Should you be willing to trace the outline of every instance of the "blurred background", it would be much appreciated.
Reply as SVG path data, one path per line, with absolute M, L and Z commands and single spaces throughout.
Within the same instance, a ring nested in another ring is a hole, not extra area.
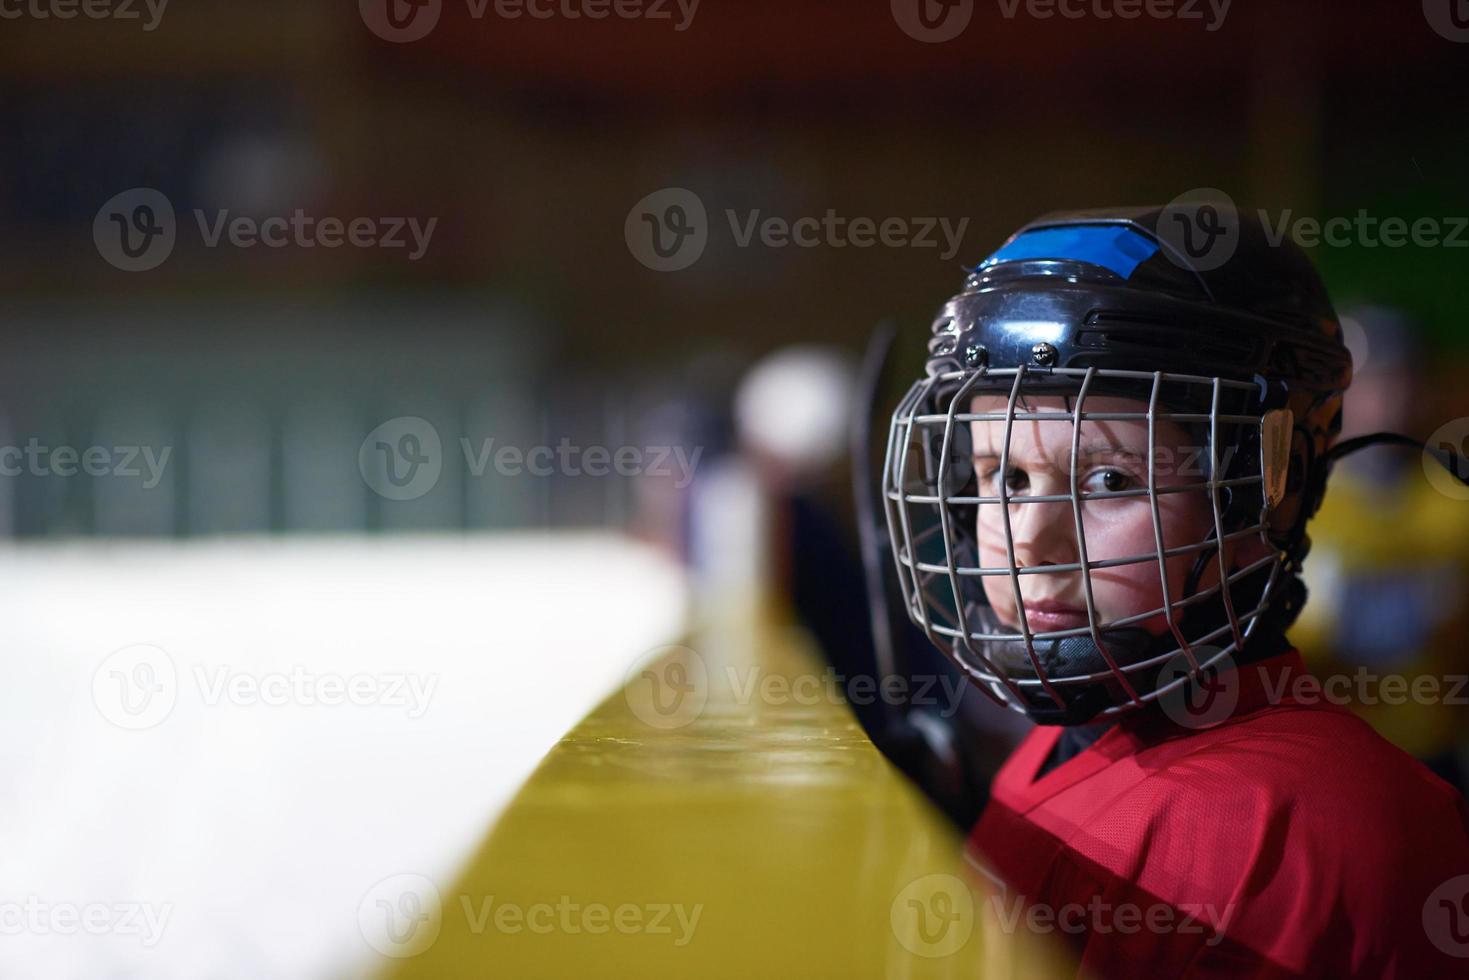
M 33 929 L 6 932 L 0 974 L 205 976 L 226 947 L 237 964 L 208 975 L 353 975 L 372 961 L 352 922 L 312 918 L 404 868 L 450 874 L 556 739 L 613 690 L 635 657 L 681 636 L 692 612 L 741 589 L 769 592 L 840 662 L 866 641 L 860 586 L 845 451 L 856 360 L 879 321 L 898 325 L 900 358 L 916 373 L 930 314 L 1012 230 L 1055 208 L 1160 203 L 1209 187 L 1286 225 L 1364 215 L 1375 224 L 1309 250 L 1352 328 L 1360 369 L 1393 372 L 1360 411 L 1421 437 L 1469 438 L 1469 293 L 1469 106 L 1462 97 L 1469 38 L 1453 3 L 1174 4 L 1175 16 L 1064 16 L 1045 5 L 711 0 L 598 6 L 597 0 L 163 3 L 0 0 L 0 518 L 11 675 L 1 694 L 0 901 L 95 901 L 122 894 L 188 895 L 174 928 L 199 938 L 164 971 L 140 944 Z M 1457 635 L 1469 561 L 1463 502 L 1434 489 L 1412 457 L 1355 472 L 1361 494 L 1320 527 L 1316 609 L 1342 609 L 1375 595 L 1412 628 L 1343 647 L 1341 617 L 1302 625 L 1308 651 L 1406 673 L 1465 671 Z M 311 678 L 399 678 L 403 688 L 327 722 L 299 695 L 219 694 L 237 673 L 259 686 L 305 665 Z M 1463 708 L 1372 720 L 1451 779 L 1463 770 Z M 1385 219 L 1434 221 L 1437 243 L 1382 244 Z M 1347 558 L 1374 542 L 1398 541 L 1398 554 L 1355 571 Z M 438 685 L 434 711 L 414 716 L 413 683 Z

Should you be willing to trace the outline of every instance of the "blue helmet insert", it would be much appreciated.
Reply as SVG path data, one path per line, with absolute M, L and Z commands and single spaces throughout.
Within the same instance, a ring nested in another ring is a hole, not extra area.
M 1138 266 L 1160 251 L 1157 242 L 1129 226 L 1116 224 L 1099 224 L 1042 228 L 1020 233 L 978 265 L 980 270 L 1005 262 L 1029 259 L 1067 260 L 1087 263 L 1104 268 L 1125 279 L 1129 278 Z

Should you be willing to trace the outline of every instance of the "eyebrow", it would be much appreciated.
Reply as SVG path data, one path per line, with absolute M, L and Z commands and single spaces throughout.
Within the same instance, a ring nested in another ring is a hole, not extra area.
M 1078 448 L 1078 458 L 1091 458 L 1099 456 L 1119 456 L 1146 462 L 1147 454 L 1146 449 L 1140 451 L 1127 448 L 1108 442 L 1091 441 L 1081 443 Z M 974 460 L 992 459 L 999 460 L 1000 454 L 996 452 L 978 452 L 971 455 Z

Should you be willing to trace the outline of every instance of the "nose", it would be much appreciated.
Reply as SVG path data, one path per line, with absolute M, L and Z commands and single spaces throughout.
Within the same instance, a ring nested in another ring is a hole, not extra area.
M 1017 567 L 1035 567 L 1073 563 L 1079 560 L 1079 553 L 1076 543 L 1074 516 L 1070 506 L 1067 502 L 1012 503 L 1010 520 Z M 999 545 L 1003 547 L 1003 529 Z

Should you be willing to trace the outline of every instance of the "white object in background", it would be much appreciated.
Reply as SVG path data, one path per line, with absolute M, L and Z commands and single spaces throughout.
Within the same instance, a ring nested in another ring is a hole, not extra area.
M 784 348 L 759 361 L 741 381 L 735 400 L 735 412 L 742 443 L 777 459 L 795 472 L 818 471 L 845 453 L 856 382 L 856 366 L 850 355 L 838 349 L 811 345 Z

